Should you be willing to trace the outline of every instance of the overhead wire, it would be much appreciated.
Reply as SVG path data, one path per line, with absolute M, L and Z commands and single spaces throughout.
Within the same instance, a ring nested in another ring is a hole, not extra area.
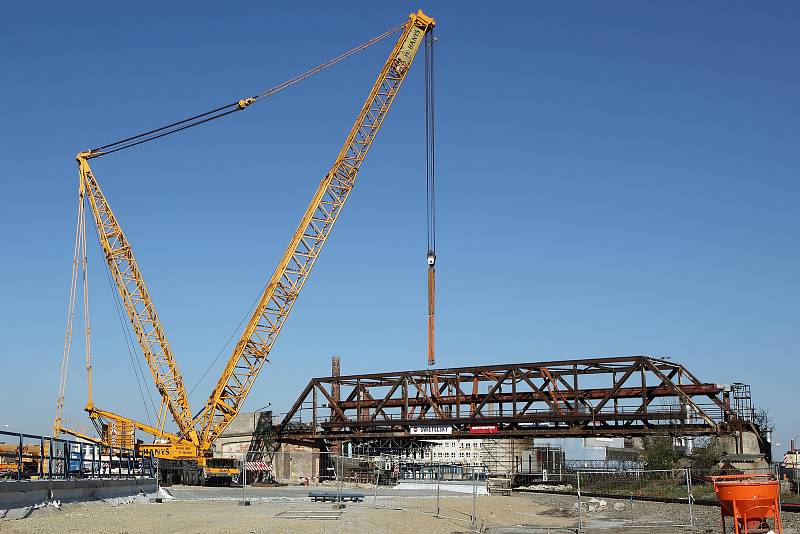
M 244 109 L 250 105 L 273 95 L 348 58 L 353 55 L 373 45 L 403 28 L 405 25 L 399 25 L 319 65 L 281 83 L 257 94 L 216 108 L 212 110 L 186 118 L 176 122 L 91 149 L 88 153 L 87 158 L 95 158 L 107 155 L 152 141 L 223 117 Z

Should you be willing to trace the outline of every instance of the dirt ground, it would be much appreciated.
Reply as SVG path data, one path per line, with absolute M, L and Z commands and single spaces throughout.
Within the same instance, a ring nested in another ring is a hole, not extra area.
M 234 502 L 170 502 L 158 504 L 127 504 L 114 507 L 99 503 L 63 505 L 61 510 L 49 509 L 37 510 L 29 518 L 0 520 L 0 534 L 62 534 L 73 533 L 132 534 L 169 533 L 192 534 L 220 533 L 251 534 L 271 532 L 302 533 L 372 533 L 429 534 L 463 532 L 470 531 L 471 498 L 465 497 L 441 498 L 443 519 L 417 510 L 395 510 L 382 507 L 376 508 L 369 502 L 347 505 L 338 520 L 280 519 L 275 515 L 289 511 L 334 511 L 332 503 L 290 502 L 276 502 L 254 503 L 250 507 L 239 506 Z M 482 497 L 477 503 L 480 529 L 485 530 L 505 526 L 527 525 L 554 528 L 553 532 L 565 532 L 558 527 L 574 526 L 575 518 L 542 515 L 550 509 L 523 497 Z
M 472 502 L 471 496 L 441 497 L 437 516 L 436 497 L 399 498 L 390 496 L 379 497 L 374 501 L 370 498 L 361 503 L 348 503 L 337 519 L 303 519 L 296 516 L 336 512 L 333 503 L 316 503 L 295 498 L 273 498 L 240 507 L 236 501 L 192 500 L 176 500 L 163 503 L 142 502 L 115 506 L 102 502 L 62 505 L 61 509 L 45 508 L 36 510 L 26 519 L 0 519 L 0 534 L 51 534 L 96 533 L 103 534 L 208 533 L 256 534 L 269 532 L 306 533 L 376 533 L 427 534 L 475 532 L 471 526 Z M 509 497 L 481 496 L 476 500 L 477 530 L 489 534 L 510 534 L 535 533 L 560 534 L 577 531 L 578 519 L 573 496 L 520 494 Z M 715 507 L 695 507 L 693 529 L 683 528 L 686 505 L 639 502 L 609 501 L 608 509 L 595 513 L 584 513 L 585 534 L 625 534 L 629 533 L 672 534 L 689 530 L 704 534 L 719 532 L 719 509 Z M 784 534 L 800 533 L 800 514 L 784 513 Z M 616 511 L 613 507 L 617 502 L 627 504 L 624 510 Z M 288 513 L 296 518 L 281 518 Z

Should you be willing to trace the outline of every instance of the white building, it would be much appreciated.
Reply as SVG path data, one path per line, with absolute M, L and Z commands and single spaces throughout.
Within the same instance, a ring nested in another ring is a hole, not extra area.
M 483 465 L 482 454 L 482 439 L 453 439 L 449 440 L 436 441 L 429 451 L 427 457 L 428 463 L 444 463 L 477 466 Z
M 483 466 L 483 460 L 482 447 L 483 439 L 449 439 L 447 440 L 428 440 L 429 447 L 424 452 L 416 450 L 401 455 L 398 459 L 404 462 L 422 464 L 455 464 L 469 466 Z

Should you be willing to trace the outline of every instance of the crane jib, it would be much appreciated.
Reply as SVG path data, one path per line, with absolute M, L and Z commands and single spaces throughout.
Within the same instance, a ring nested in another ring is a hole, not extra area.
M 408 36 L 402 44 L 396 59 L 402 64 L 404 68 L 408 68 L 413 59 L 414 58 L 426 32 L 427 31 L 414 25 L 410 30 Z

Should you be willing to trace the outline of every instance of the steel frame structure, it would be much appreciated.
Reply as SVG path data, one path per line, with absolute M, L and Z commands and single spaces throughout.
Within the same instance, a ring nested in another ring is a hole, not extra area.
M 731 387 L 702 382 L 683 366 L 667 360 L 643 356 L 615 357 L 352 375 L 312 379 L 277 428 L 277 439 L 283 441 L 354 441 L 380 439 L 430 439 L 480 437 L 587 437 L 640 436 L 660 432 L 681 436 L 721 434 L 749 429 L 762 439 L 756 424 L 731 407 Z M 440 436 L 426 433 L 433 426 L 445 427 Z

